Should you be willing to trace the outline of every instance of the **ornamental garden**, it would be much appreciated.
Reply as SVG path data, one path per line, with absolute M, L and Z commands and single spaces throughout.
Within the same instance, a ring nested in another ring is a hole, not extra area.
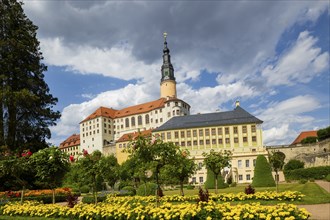
M 24 219 L 47 219 L 51 218 L 72 219 L 309 219 L 312 215 L 304 209 L 297 206 L 303 204 L 330 203 L 330 194 L 315 184 L 314 179 L 329 179 L 330 166 L 323 167 L 305 168 L 301 161 L 291 161 L 284 165 L 282 154 L 272 154 L 267 157 L 259 156 L 256 161 L 255 174 L 252 184 L 238 184 L 228 181 L 224 183 L 221 172 L 224 167 L 230 167 L 231 151 L 210 152 L 205 155 L 204 165 L 208 168 L 208 175 L 206 183 L 202 186 L 196 186 L 188 183 L 188 179 L 198 168 L 188 151 L 183 151 L 171 143 L 166 143 L 157 139 L 140 136 L 132 142 L 127 150 L 130 154 L 129 159 L 120 166 L 114 156 L 104 156 L 97 151 L 90 154 L 85 150 L 76 160 L 54 147 L 42 149 L 35 153 L 28 151 L 24 152 L 20 155 L 2 155 L 0 164 L 1 170 L 1 180 L 4 180 L 0 194 L 0 214 L 6 219 L 14 219 L 20 217 Z M 290 183 L 284 183 L 278 184 L 271 175 L 272 170 L 277 171 L 283 170 Z M 309 179 L 302 178 L 305 173 L 309 174 Z

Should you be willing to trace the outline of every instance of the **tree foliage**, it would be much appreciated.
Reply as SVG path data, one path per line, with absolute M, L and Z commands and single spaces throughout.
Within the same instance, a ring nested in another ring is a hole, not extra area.
M 301 140 L 301 144 L 316 143 L 318 141 L 318 137 L 307 137 Z
M 324 139 L 330 138 L 330 126 L 327 126 L 329 127 L 323 129 L 319 129 L 317 132 L 318 138 L 319 141 L 326 140 Z
M 290 160 L 284 165 L 284 169 L 285 171 L 289 170 L 293 170 L 297 169 L 304 168 L 304 162 L 300 161 L 301 160 L 292 159 Z
M 272 171 L 271 167 L 269 163 L 264 155 L 258 155 L 256 161 L 256 165 L 254 171 L 254 175 L 252 183 L 253 188 L 254 187 L 273 187 L 276 185 L 274 179 L 272 175 Z
M 36 173 L 36 177 L 38 178 L 38 184 L 43 187 L 53 189 L 53 203 L 55 203 L 55 188 L 61 186 L 65 175 L 69 170 L 69 164 L 68 155 L 63 152 L 56 147 L 50 147 L 38 151 L 31 156 L 31 164 L 34 168 Z
M 183 185 L 186 182 L 188 182 L 188 178 L 192 176 L 197 170 L 198 166 L 194 163 L 194 158 L 190 158 L 190 156 L 189 151 L 183 151 L 179 149 L 178 148 L 176 155 L 176 157 L 174 157 L 174 161 L 170 164 L 166 165 L 164 169 L 165 177 L 168 181 L 169 183 L 173 183 L 174 184 L 179 183 L 180 185 L 180 192 L 182 196 L 184 196 Z
M 36 37 L 37 28 L 26 16 L 22 8 L 22 3 L 15 0 L 2 0 L 0 3 L 0 100 L 0 146 L 5 145 L 12 151 L 18 151 L 22 152 L 25 149 L 29 149 L 33 152 L 43 148 L 47 147 L 46 139 L 50 138 L 51 134 L 48 127 L 54 125 L 56 120 L 60 117 L 60 113 L 51 109 L 58 101 L 49 92 L 48 86 L 44 80 L 44 76 L 43 72 L 48 68 L 41 62 L 43 58 L 39 46 L 39 42 Z
M 224 150 L 222 153 L 222 151 L 216 152 L 212 149 L 209 153 L 205 153 L 205 151 L 202 155 L 206 158 L 204 158 L 204 163 L 206 166 L 206 168 L 214 174 L 215 184 L 215 193 L 218 193 L 218 177 L 221 173 L 221 172 L 225 167 L 229 167 L 231 166 L 230 163 L 232 156 L 232 155 L 231 151 Z
M 284 163 L 285 158 L 285 154 L 282 152 L 278 151 L 269 154 L 269 162 L 273 170 L 275 171 L 276 175 L 276 189 L 278 193 L 278 181 L 279 183 L 278 171 L 282 170 Z

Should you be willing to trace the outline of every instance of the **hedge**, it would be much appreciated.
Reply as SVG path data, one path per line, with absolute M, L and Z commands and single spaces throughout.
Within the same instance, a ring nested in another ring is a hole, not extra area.
M 274 187 L 275 185 L 275 181 L 272 175 L 272 171 L 271 167 L 269 163 L 264 155 L 258 155 L 256 161 L 256 165 L 254 171 L 254 175 L 252 183 L 253 188 L 254 187 Z
M 147 196 L 154 195 L 156 194 L 157 184 L 155 183 L 148 182 L 148 183 L 140 185 L 137 190 L 136 193 L 136 195 L 143 196 Z
M 44 195 L 40 196 L 34 196 L 24 197 L 24 201 L 36 201 L 41 202 L 45 204 L 51 204 L 53 199 L 52 195 Z M 67 195 L 55 195 L 55 202 L 66 202 Z M 19 197 L 15 197 L 17 198 L 11 198 L 7 201 L 13 202 L 15 201 L 19 201 L 22 199 Z
M 329 173 L 330 175 L 330 166 L 320 166 L 318 167 L 314 167 L 297 169 L 293 170 L 284 170 L 285 179 L 287 180 L 291 180 L 310 179 L 318 179 L 316 180 L 324 179 Z
M 85 196 L 82 198 L 82 202 L 88 204 L 93 204 L 95 203 L 94 196 Z M 98 196 L 97 199 L 98 202 L 102 202 L 106 200 L 106 196 Z
M 206 180 L 204 184 L 204 188 L 207 189 L 215 189 L 215 177 L 213 172 L 209 170 L 207 170 L 207 176 Z M 226 183 L 224 183 L 224 180 L 221 174 L 219 174 L 218 177 L 218 189 L 221 189 L 229 187 L 230 186 Z

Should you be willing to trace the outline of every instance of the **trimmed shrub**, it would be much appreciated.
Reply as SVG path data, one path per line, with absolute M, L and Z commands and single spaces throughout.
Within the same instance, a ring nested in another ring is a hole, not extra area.
M 145 196 L 156 195 L 157 184 L 155 183 L 148 182 L 148 183 L 140 185 L 136 191 L 136 194 L 140 196 Z
M 44 195 L 40 196 L 34 196 L 24 197 L 24 201 L 36 201 L 41 202 L 45 204 L 51 204 L 52 202 L 52 195 Z M 55 195 L 55 202 L 66 202 L 67 196 L 68 195 Z M 20 201 L 20 198 L 11 198 L 10 201 Z
M 254 175 L 252 185 L 254 187 L 272 187 L 276 186 L 275 181 L 272 175 L 272 171 L 271 167 L 269 163 L 264 155 L 259 155 L 256 160 L 256 165 L 254 171 Z
M 292 159 L 288 161 L 289 162 L 284 165 L 284 170 L 292 170 L 304 168 L 304 162 L 300 161 L 301 160 Z
M 325 178 L 326 181 L 330 182 L 330 172 Z
M 230 185 L 230 187 L 236 187 L 237 185 L 237 183 L 236 182 L 232 182 Z
M 318 139 L 317 137 L 308 137 L 304 138 L 302 141 L 301 139 L 301 144 L 303 144 L 316 143 Z
M 82 198 L 82 202 L 88 204 L 94 204 L 95 202 L 94 197 L 92 196 L 85 196 Z M 106 200 L 106 196 L 98 196 L 97 199 L 98 202 L 102 202 Z
M 207 189 L 215 189 L 215 180 L 214 173 L 212 171 L 208 170 L 207 171 L 207 178 L 204 184 L 204 188 Z M 226 183 L 224 183 L 224 180 L 222 176 L 220 174 L 218 177 L 218 189 L 228 188 L 226 187 L 230 186 Z
M 186 186 L 187 191 L 188 190 L 191 190 L 195 188 L 195 186 L 194 185 L 190 185 L 190 184 Z
M 80 188 L 80 192 L 83 193 L 89 193 L 90 189 L 90 187 L 86 185 L 81 187 Z
M 120 190 L 120 194 L 125 193 L 127 194 L 125 195 L 132 196 L 136 195 L 136 189 L 135 191 L 134 187 L 130 186 L 126 186 L 124 187 Z
M 318 167 L 314 167 L 306 168 L 291 170 L 284 170 L 285 179 L 289 180 L 293 180 L 310 179 L 320 180 L 325 178 L 330 172 L 330 166 L 320 166 Z
M 299 182 L 301 184 L 306 184 L 307 182 L 307 180 L 305 179 L 300 179 Z

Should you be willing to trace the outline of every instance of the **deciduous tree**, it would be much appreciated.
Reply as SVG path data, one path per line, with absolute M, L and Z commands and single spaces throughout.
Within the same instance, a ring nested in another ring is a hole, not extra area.
M 282 170 L 284 163 L 285 158 L 285 154 L 283 152 L 277 151 L 279 152 L 274 152 L 269 154 L 269 162 L 271 166 L 275 172 L 276 176 L 276 190 L 278 193 L 278 184 L 279 180 L 278 171 Z
M 212 149 L 209 153 L 204 152 L 202 155 L 206 158 L 204 158 L 204 163 L 208 170 L 209 170 L 212 172 L 213 172 L 215 180 L 215 193 L 218 193 L 218 177 L 221 173 L 221 172 L 225 167 L 229 167 L 231 166 L 230 162 L 232 157 L 232 155 L 231 151 L 226 150 L 217 152 Z

